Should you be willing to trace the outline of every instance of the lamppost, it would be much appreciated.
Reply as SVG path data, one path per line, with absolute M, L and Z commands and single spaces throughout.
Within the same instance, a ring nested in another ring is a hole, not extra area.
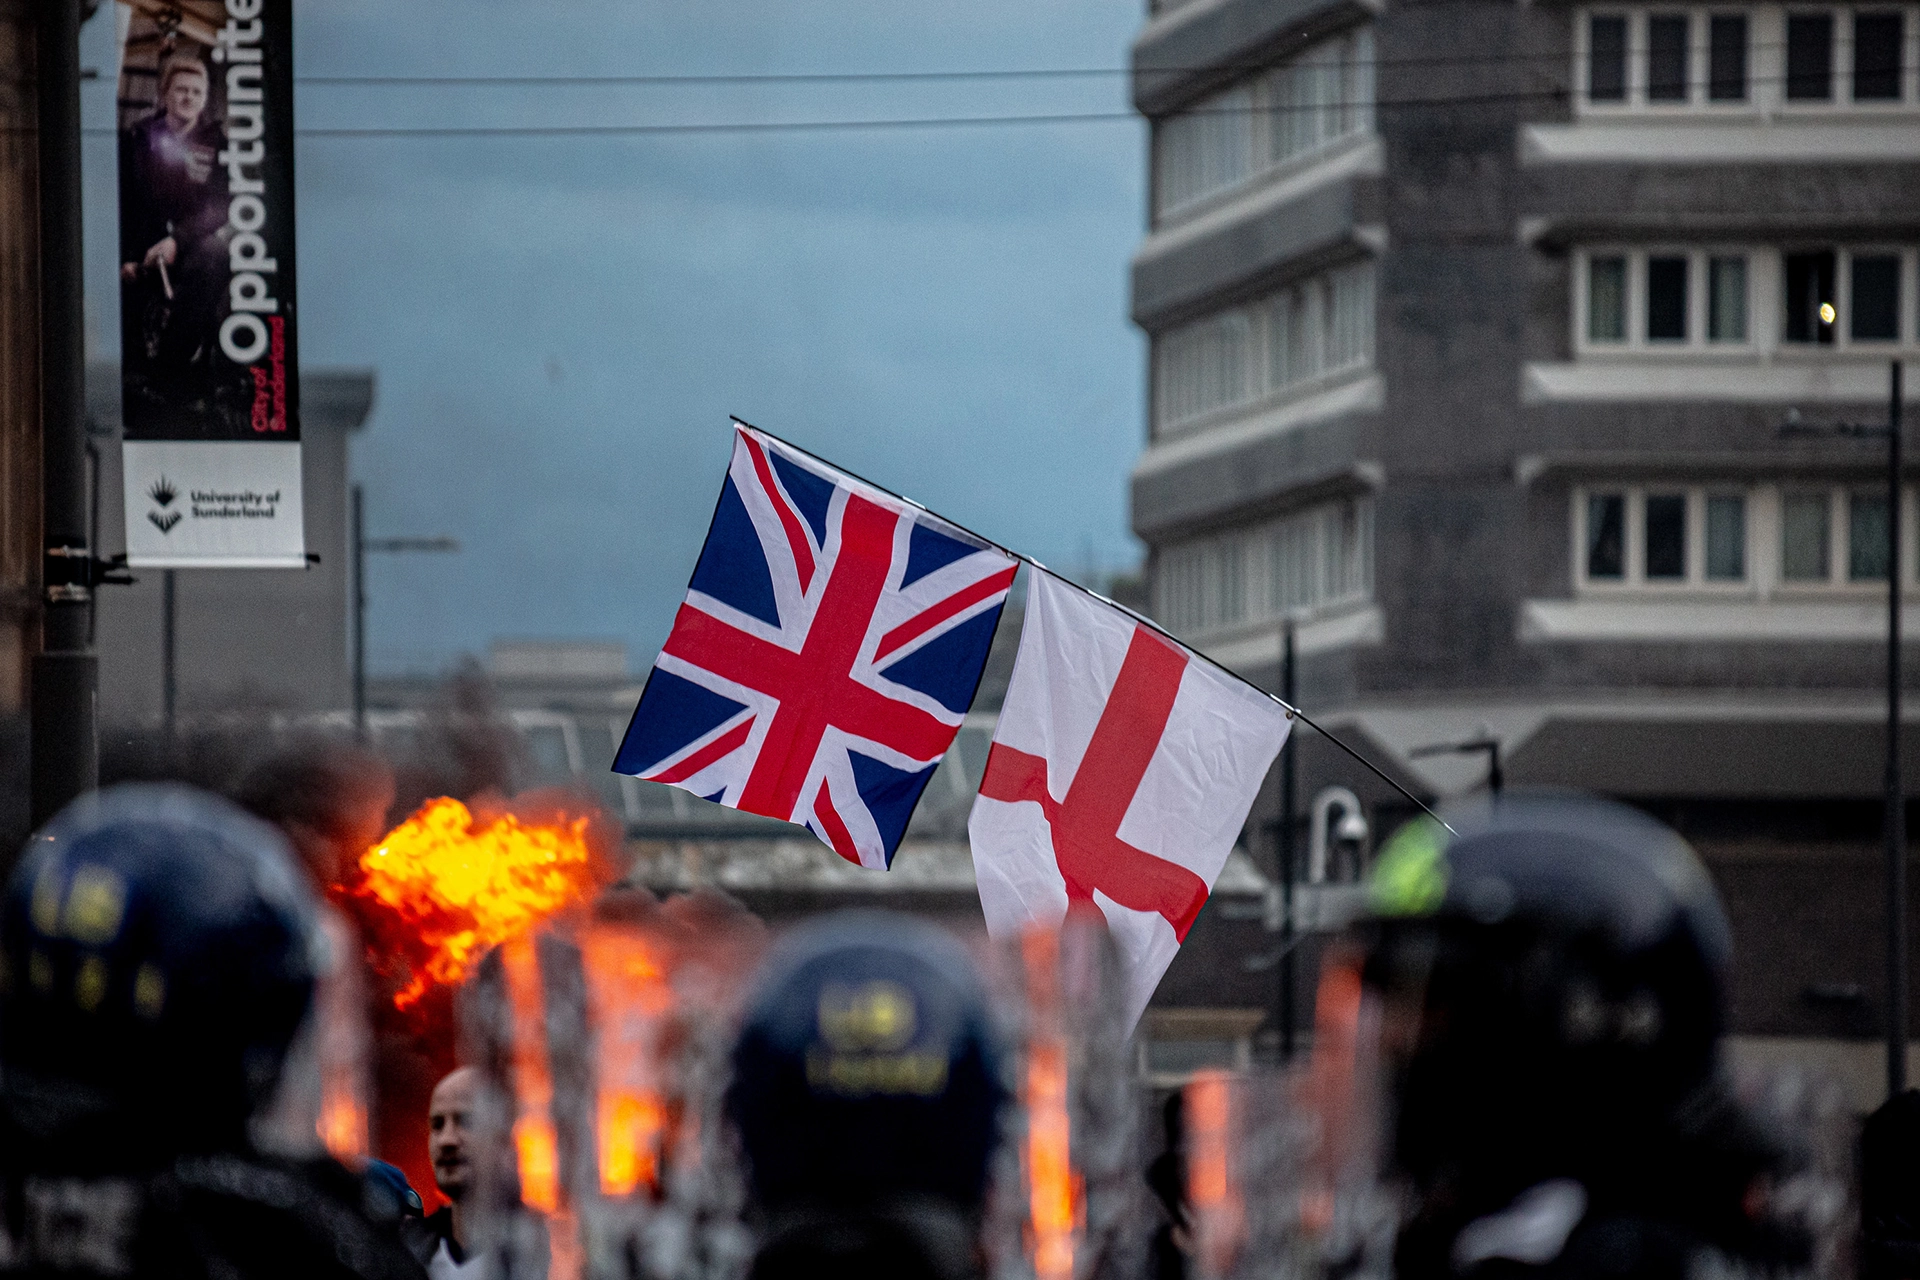
M 367 597 L 365 585 L 366 556 L 369 552 L 390 553 L 423 552 L 458 552 L 460 543 L 450 536 L 366 538 L 364 526 L 364 495 L 362 486 L 355 484 L 351 492 L 351 517 L 353 552 L 353 621 L 354 639 L 353 662 L 353 716 L 355 736 L 363 741 L 366 736 L 366 629 Z
M 1887 565 L 1888 583 L 1886 725 L 1883 828 L 1886 866 L 1887 1078 L 1889 1098 L 1905 1090 L 1907 1081 L 1908 969 L 1907 882 L 1904 791 L 1900 768 L 1900 734 L 1902 666 L 1901 642 L 1902 412 L 1902 363 L 1896 359 L 1890 363 L 1888 418 L 1884 423 L 1836 423 L 1819 426 L 1803 423 L 1794 411 L 1780 429 L 1782 436 L 1828 436 L 1887 440 Z

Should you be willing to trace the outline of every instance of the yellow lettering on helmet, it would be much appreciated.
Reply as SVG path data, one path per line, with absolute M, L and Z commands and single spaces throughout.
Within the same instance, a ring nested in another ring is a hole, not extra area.
M 45 936 L 54 936 L 58 933 L 63 882 L 62 867 L 57 859 L 48 859 L 36 877 L 31 900 L 30 916 L 36 931 Z
M 818 1024 L 821 1036 L 836 1049 L 897 1049 L 910 1042 L 917 1027 L 917 1012 L 913 994 L 899 982 L 877 980 L 855 985 L 828 983 L 822 988 L 817 1007 Z
M 84 1012 L 90 1013 L 97 1009 L 106 996 L 109 979 L 109 971 L 106 962 L 98 955 L 88 955 L 81 964 L 76 975 L 74 995 L 76 1005 Z
M 65 932 L 76 941 L 91 945 L 100 945 L 111 941 L 119 932 L 125 907 L 126 885 L 120 876 L 108 869 L 96 866 L 82 866 L 75 871 L 65 905 Z
M 163 1010 L 165 998 L 165 979 L 160 970 L 152 963 L 143 963 L 136 974 L 133 990 L 133 1001 L 136 1011 L 142 1016 L 150 1020 L 157 1019 Z

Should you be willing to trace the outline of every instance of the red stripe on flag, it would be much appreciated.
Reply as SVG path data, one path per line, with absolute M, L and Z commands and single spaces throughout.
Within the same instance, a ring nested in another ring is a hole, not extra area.
M 1015 565 L 998 574 L 993 575 L 950 597 L 889 632 L 880 641 L 874 657 L 877 662 L 948 619 L 977 603 L 1009 588 L 1019 567 Z
M 979 787 L 979 794 L 986 798 L 1009 803 L 1035 802 L 1040 804 L 1049 824 L 1057 817 L 1058 806 L 1048 791 L 1048 769 L 1046 760 L 996 741 L 991 744 L 989 756 Z
M 784 529 L 795 559 L 800 585 L 803 591 L 808 588 L 815 566 L 805 526 L 791 508 L 781 489 L 777 485 L 762 449 L 751 437 L 745 437 L 761 485 L 772 503 Z
M 659 771 L 641 776 L 647 780 L 669 784 L 681 782 L 734 751 L 747 741 L 753 722 L 750 716 L 733 729 L 678 762 Z
M 832 846 L 845 860 L 862 866 L 859 852 L 850 833 L 834 807 L 828 784 L 823 777 L 814 808 L 814 815 L 827 836 Z
M 1041 806 L 1069 901 L 1091 901 L 1095 890 L 1131 910 L 1157 912 L 1168 921 L 1177 939 L 1183 941 L 1210 892 L 1206 882 L 1188 868 L 1123 842 L 1117 834 L 1165 730 L 1188 662 L 1183 653 L 1146 630 L 1136 627 L 1123 663 L 1065 796 L 1056 802 L 1051 793 L 1048 760 L 994 741 L 978 792 L 982 798 L 1010 803 L 1035 802 Z

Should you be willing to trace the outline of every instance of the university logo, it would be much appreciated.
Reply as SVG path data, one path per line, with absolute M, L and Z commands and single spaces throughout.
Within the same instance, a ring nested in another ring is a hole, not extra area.
M 149 496 L 163 509 L 169 507 L 178 496 L 178 491 L 163 475 L 149 489 Z M 178 511 L 155 510 L 148 513 L 148 519 L 164 534 L 170 534 L 172 528 L 181 522 L 183 514 Z

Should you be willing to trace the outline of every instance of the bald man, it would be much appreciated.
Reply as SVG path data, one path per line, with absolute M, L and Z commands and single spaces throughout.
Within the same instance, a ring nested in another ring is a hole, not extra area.
M 407 1224 L 406 1241 L 417 1260 L 426 1267 L 431 1280 L 486 1280 L 496 1272 L 487 1251 L 471 1257 L 471 1200 L 475 1179 L 475 1164 L 482 1142 L 475 1126 L 483 1081 L 477 1068 L 467 1066 L 456 1069 L 437 1084 L 430 1098 L 428 1152 L 436 1184 L 448 1203 L 429 1216 Z

